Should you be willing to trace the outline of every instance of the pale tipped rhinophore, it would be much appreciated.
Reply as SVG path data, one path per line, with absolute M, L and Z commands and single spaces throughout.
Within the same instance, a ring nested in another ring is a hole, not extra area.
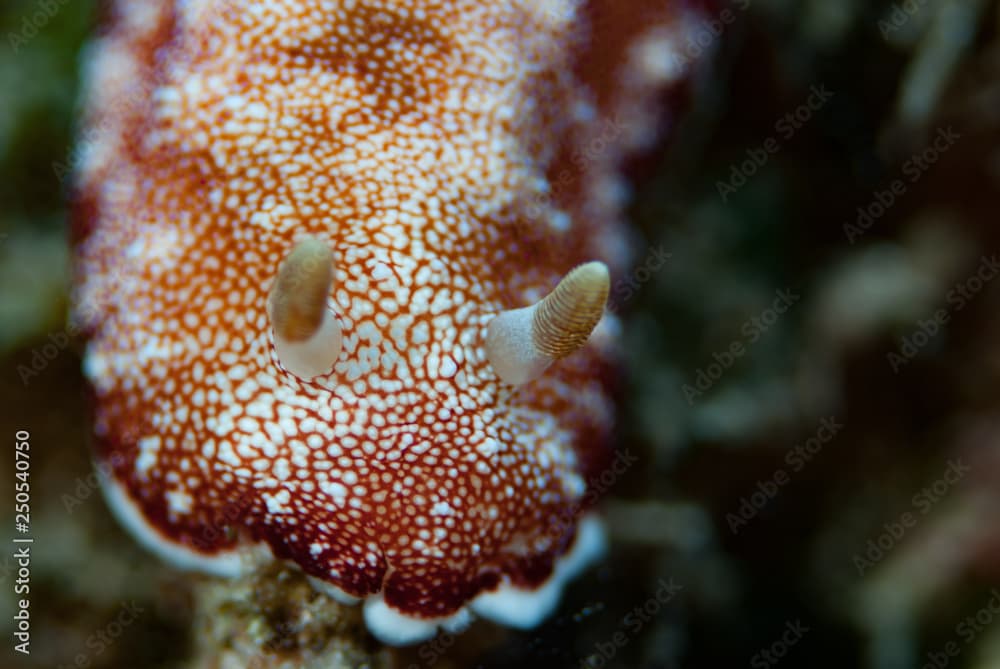
M 335 270 L 333 254 L 327 245 L 315 239 L 305 239 L 297 244 L 281 263 L 268 303 L 268 311 L 274 334 L 275 349 L 281 365 L 291 373 L 303 378 L 309 378 L 328 373 L 339 355 L 342 343 L 341 329 L 336 317 L 327 306 L 327 299 L 332 291 Z
M 576 351 L 584 345 L 603 314 L 610 288 L 609 270 L 603 263 L 594 261 L 578 266 L 566 275 L 551 293 L 535 305 L 501 313 L 489 323 L 485 343 L 487 356 L 495 372 L 506 383 L 519 385 L 539 377 L 551 363 Z

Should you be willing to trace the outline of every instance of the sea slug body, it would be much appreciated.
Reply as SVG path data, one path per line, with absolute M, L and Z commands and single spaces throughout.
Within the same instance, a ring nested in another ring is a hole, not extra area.
M 562 1 L 389 1 L 119 1 L 111 7 L 108 27 L 88 53 L 86 131 L 75 187 L 76 319 L 89 336 L 84 368 L 93 392 L 97 458 L 106 464 L 105 492 L 114 511 L 144 544 L 180 566 L 231 577 L 248 568 L 247 547 L 293 562 L 343 602 L 363 600 L 369 629 L 386 643 L 412 643 L 442 628 L 459 629 L 474 614 L 524 628 L 535 625 L 555 607 L 563 583 L 599 555 L 603 541 L 586 483 L 610 462 L 617 319 L 603 310 L 614 277 L 629 260 L 622 222 L 621 159 L 652 136 L 653 122 L 634 108 L 680 75 L 657 64 L 669 56 L 683 15 L 673 3 L 637 3 L 634 17 L 610 20 L 613 3 Z M 590 67 L 587 55 L 604 29 L 610 52 L 604 68 Z

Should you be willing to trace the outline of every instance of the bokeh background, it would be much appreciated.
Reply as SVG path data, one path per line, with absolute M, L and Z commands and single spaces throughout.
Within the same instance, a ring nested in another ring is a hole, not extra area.
M 529 634 L 478 628 L 431 653 L 375 653 L 370 666 L 510 667 L 858 667 L 886 669 L 1000 668 L 1000 279 L 1000 227 L 1000 3 L 984 0 L 742 0 L 709 8 L 705 53 L 684 90 L 671 93 L 663 146 L 631 164 L 638 261 L 629 288 L 614 291 L 626 323 L 629 381 L 622 403 L 621 447 L 638 461 L 609 484 L 604 504 L 614 544 L 608 559 L 568 591 L 557 617 Z M 0 428 L 5 444 L 0 470 L 2 538 L 13 537 L 14 433 L 30 429 L 32 449 L 32 654 L 12 653 L 14 544 L 0 554 L 0 626 L 4 631 L 4 667 L 180 668 L 192 666 L 197 624 L 192 592 L 205 584 L 170 570 L 143 552 L 110 518 L 91 474 L 79 341 L 66 336 L 68 262 L 65 170 L 72 162 L 79 65 L 99 13 L 91 0 L 4 0 L 0 12 Z

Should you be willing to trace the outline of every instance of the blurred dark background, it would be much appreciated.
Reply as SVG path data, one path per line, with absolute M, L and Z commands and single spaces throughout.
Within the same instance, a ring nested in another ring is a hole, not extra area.
M 608 488 L 605 508 L 614 541 L 608 560 L 569 590 L 557 617 L 534 633 L 474 631 L 434 657 L 398 654 L 398 666 L 485 667 L 864 667 L 874 669 L 1000 668 L 1000 310 L 998 194 L 1000 178 L 1000 3 L 984 0 L 911 0 L 896 3 L 855 0 L 744 0 L 708 9 L 708 17 L 730 16 L 683 91 L 671 93 L 664 146 L 632 164 L 639 267 L 657 252 L 668 260 L 633 276 L 635 289 L 616 295 L 625 318 L 630 381 L 623 408 L 621 445 L 639 461 Z M 64 168 L 71 165 L 80 58 L 97 18 L 96 2 L 5 1 L 0 11 L 0 423 L 10 450 L 0 466 L 2 498 L 13 499 L 14 433 L 31 430 L 33 490 L 32 655 L 3 651 L 15 667 L 145 667 L 190 667 L 192 581 L 154 561 L 120 530 L 105 508 L 90 469 L 79 341 L 66 337 L 68 266 Z M 16 572 L 11 543 L 0 558 L 0 619 L 10 640 Z M 112 639 L 106 633 L 130 604 L 143 611 Z M 12 503 L 0 515 L 13 528 Z

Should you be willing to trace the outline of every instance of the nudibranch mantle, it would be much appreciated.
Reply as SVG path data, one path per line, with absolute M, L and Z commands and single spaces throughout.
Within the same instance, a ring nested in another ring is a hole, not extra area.
M 114 2 L 108 26 L 87 57 L 86 141 L 77 175 L 75 318 L 89 335 L 84 368 L 93 390 L 97 449 L 110 506 L 143 543 L 180 566 L 232 577 L 253 566 L 246 552 L 291 560 L 342 602 L 364 600 L 366 621 L 375 635 L 390 643 L 409 643 L 467 623 L 470 612 L 520 627 L 534 626 L 554 607 L 563 583 L 602 552 L 600 524 L 588 512 L 587 480 L 609 463 L 616 320 L 606 313 L 589 338 L 608 291 L 608 279 L 627 262 L 627 244 L 620 226 L 620 159 L 650 134 L 648 120 L 625 104 L 671 83 L 658 58 L 669 59 L 680 20 L 664 3 L 608 29 L 619 49 L 604 70 L 583 66 L 581 35 L 615 4 L 566 0 L 398 2 L 388 0 L 228 2 Z M 599 309 L 556 328 L 520 317 L 489 335 L 496 316 L 525 309 L 550 294 L 562 296 L 544 314 Z M 575 328 L 573 352 L 542 344 Z M 493 365 L 486 341 L 500 341 L 491 355 L 515 357 Z

